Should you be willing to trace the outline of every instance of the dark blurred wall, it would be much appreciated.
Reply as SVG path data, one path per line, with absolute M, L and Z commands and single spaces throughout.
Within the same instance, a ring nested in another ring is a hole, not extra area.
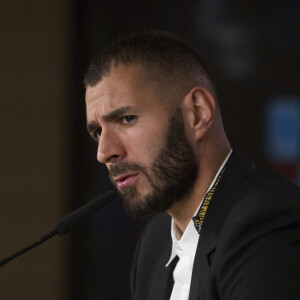
M 85 113 L 83 76 L 92 57 L 111 42 L 125 34 L 149 28 L 168 30 L 179 35 L 195 48 L 203 59 L 217 85 L 226 129 L 233 146 L 241 150 L 260 165 L 266 165 L 266 157 L 263 151 L 264 137 L 264 116 L 265 106 L 269 99 L 279 94 L 300 96 L 299 62 L 299 1 L 239 1 L 205 0 L 127 1 L 116 0 L 106 1 L 13 1 L 0 2 L 1 73 L 0 132 L 1 141 L 0 222 L 0 258 L 4 257 L 41 236 L 63 215 L 111 188 L 105 168 L 96 162 L 96 146 L 88 137 L 85 127 Z M 122 200 L 118 199 L 65 237 L 57 237 L 1 269 L 0 276 L 0 299 L 129 299 L 129 272 L 136 242 L 146 220 L 131 220 L 123 213 Z
M 0 61 L 1 69 L 0 136 L 1 144 L 0 151 L 0 255 L 1 259 L 26 246 L 51 230 L 54 223 L 73 207 L 68 200 L 70 186 L 70 141 L 69 137 L 70 113 L 70 90 L 72 27 L 71 4 L 66 1 L 40 1 L 26 0 L 22 1 L 11 0 L 0 2 Z M 30 299 L 70 299 L 71 283 L 70 269 L 71 263 L 70 256 L 71 252 L 70 238 L 57 237 L 35 249 L 0 269 L 0 298 L 9 300 Z

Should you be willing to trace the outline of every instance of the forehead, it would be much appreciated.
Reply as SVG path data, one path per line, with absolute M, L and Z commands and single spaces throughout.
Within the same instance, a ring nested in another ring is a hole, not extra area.
M 159 98 L 153 87 L 142 79 L 142 73 L 139 66 L 133 64 L 128 66 L 120 65 L 112 69 L 108 75 L 102 78 L 102 79 L 95 87 L 87 87 L 86 92 L 86 96 L 87 116 L 88 120 L 94 119 L 96 114 L 100 117 L 109 113 L 113 110 L 117 109 L 123 106 L 133 106 L 139 108 L 147 108 L 154 107 L 158 108 L 163 106 L 158 102 Z

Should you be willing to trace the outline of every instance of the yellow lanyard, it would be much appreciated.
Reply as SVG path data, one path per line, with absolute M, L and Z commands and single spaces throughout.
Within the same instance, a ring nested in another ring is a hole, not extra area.
M 205 215 L 206 215 L 207 209 L 213 196 L 215 191 L 224 172 L 225 168 L 225 166 L 221 171 L 212 188 L 207 192 L 201 205 L 196 215 L 192 218 L 194 222 L 194 225 L 199 234 L 200 234 L 201 229 L 203 224 Z

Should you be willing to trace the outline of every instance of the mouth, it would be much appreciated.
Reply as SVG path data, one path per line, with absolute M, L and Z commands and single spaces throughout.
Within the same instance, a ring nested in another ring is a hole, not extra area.
M 133 184 L 134 184 L 138 176 L 139 175 L 135 173 L 133 174 L 126 174 L 119 176 L 115 178 L 114 179 L 118 188 L 120 190 Z

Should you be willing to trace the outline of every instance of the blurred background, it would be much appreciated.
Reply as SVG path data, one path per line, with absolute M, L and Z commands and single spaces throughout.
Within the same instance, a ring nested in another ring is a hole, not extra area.
M 89 139 L 85 129 L 85 114 L 83 77 L 91 58 L 112 41 L 124 35 L 143 29 L 165 29 L 177 34 L 184 39 L 201 55 L 217 86 L 226 130 L 234 148 L 243 152 L 260 166 L 272 168 L 280 171 L 300 186 L 300 130 L 299 23 L 300 1 L 207 0 L 124 1 L 120 0 L 102 1 L 68 1 L 0 0 L 0 51 L 1 81 L 0 120 L 0 259 L 31 243 L 50 230 L 55 222 L 68 213 L 111 188 L 106 171 L 96 160 L 96 145 Z M 56 237 L 0 269 L 0 299 L 74 299 L 129 299 L 129 272 L 136 242 L 146 220 L 132 220 L 123 214 L 122 201 L 118 199 L 67 235 Z

